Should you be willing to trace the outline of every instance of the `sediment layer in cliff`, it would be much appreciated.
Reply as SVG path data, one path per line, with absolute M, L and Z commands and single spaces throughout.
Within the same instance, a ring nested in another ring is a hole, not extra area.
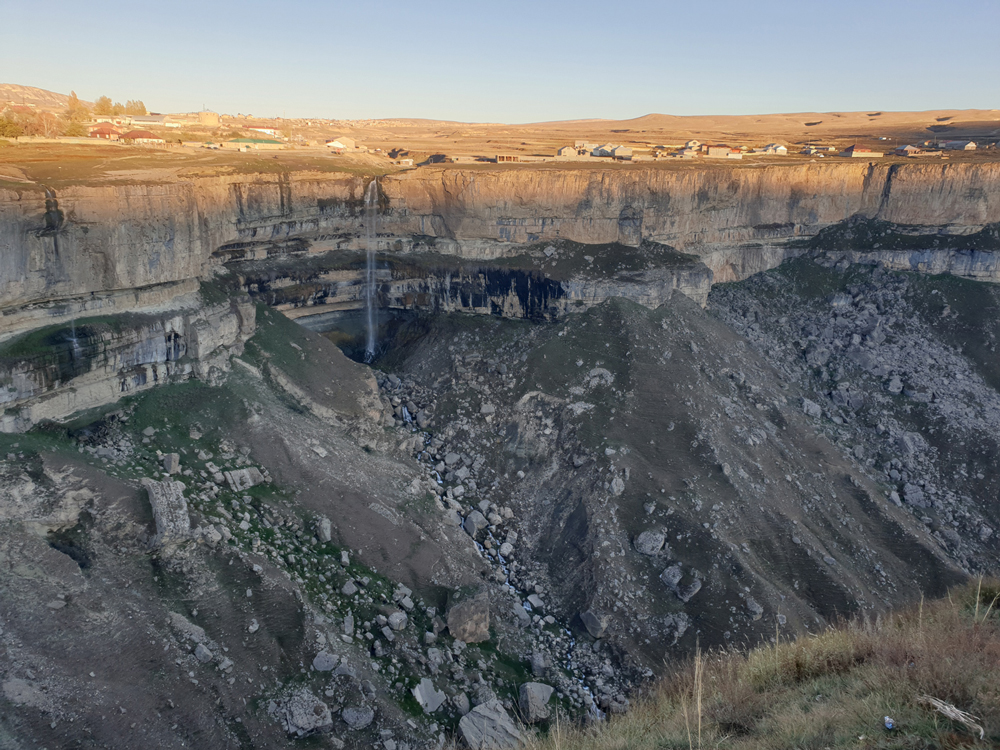
M 425 249 L 469 259 L 489 260 L 517 254 L 528 244 L 567 240 L 586 244 L 658 242 L 702 258 L 717 280 L 735 280 L 779 262 L 786 244 L 856 215 L 953 235 L 965 235 L 1000 220 L 1000 164 L 885 165 L 847 162 L 740 169 L 519 170 L 423 169 L 383 178 L 379 182 L 379 249 L 388 254 Z M 228 261 L 256 259 L 292 252 L 320 253 L 330 249 L 358 247 L 363 236 L 363 194 L 370 177 L 298 173 L 205 178 L 156 184 L 66 188 L 58 193 L 0 190 L 0 336 L 80 315 L 80 308 L 97 296 L 116 301 L 117 309 L 144 309 L 149 297 L 168 298 L 191 290 L 185 286 Z

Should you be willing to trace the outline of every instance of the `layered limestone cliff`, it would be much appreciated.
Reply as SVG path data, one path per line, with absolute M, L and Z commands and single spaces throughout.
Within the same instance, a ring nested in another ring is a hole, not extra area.
M 960 236 L 1000 220 L 1000 164 L 868 164 L 845 160 L 812 165 L 731 168 L 713 165 L 689 169 L 449 169 L 425 168 L 380 179 L 378 244 L 383 252 L 404 253 L 416 249 L 486 260 L 515 255 L 527 244 L 566 240 L 592 244 L 616 242 L 633 246 L 650 239 L 701 257 L 719 280 L 734 280 L 781 262 L 789 239 L 807 237 L 854 214 Z M 98 311 L 177 307 L 178 299 L 192 291 L 192 280 L 209 274 L 222 263 L 296 252 L 313 253 L 360 246 L 363 237 L 365 176 L 309 173 L 201 178 L 159 184 L 71 187 L 58 192 L 0 190 L 0 337 Z
M 595 272 L 579 271 L 566 278 L 554 278 L 538 269 L 495 267 L 487 263 L 453 267 L 418 267 L 408 264 L 396 264 L 389 260 L 375 273 L 378 308 L 432 312 L 465 312 L 535 320 L 552 319 L 569 312 L 582 312 L 612 297 L 625 297 L 651 308 L 656 308 L 670 299 L 674 293 L 681 293 L 704 306 L 712 285 L 713 273 L 704 263 L 693 261 L 674 267 L 653 267 L 604 275 Z M 361 309 L 365 304 L 366 274 L 363 268 L 310 273 L 308 268 L 276 269 L 265 263 L 248 263 L 236 267 L 241 287 L 257 300 L 281 310 L 290 318 L 297 319 L 337 311 Z
M 21 432 L 44 420 L 59 420 L 82 410 L 113 403 L 123 396 L 169 382 L 194 377 L 212 383 L 230 369 L 230 355 L 240 353 L 255 327 L 255 308 L 246 298 L 186 311 L 159 314 L 136 314 L 110 319 L 84 319 L 70 326 L 41 330 L 0 349 L 0 432 Z

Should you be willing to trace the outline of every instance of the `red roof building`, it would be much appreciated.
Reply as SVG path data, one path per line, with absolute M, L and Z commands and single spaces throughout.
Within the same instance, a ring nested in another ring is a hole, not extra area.
M 108 140 L 118 140 L 121 134 L 119 130 L 106 123 L 102 123 L 89 129 L 89 136 L 93 138 L 98 138 Z

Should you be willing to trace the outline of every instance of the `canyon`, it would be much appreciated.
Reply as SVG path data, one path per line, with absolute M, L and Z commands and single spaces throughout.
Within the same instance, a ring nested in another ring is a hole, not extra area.
M 722 648 L 817 631 L 845 616 L 875 617 L 998 567 L 996 492 L 1000 309 L 1000 164 L 829 162 L 813 164 L 614 169 L 429 167 L 392 174 L 287 172 L 0 188 L 0 579 L 0 684 L 0 741 L 68 742 L 89 737 L 114 748 L 137 745 L 432 747 L 451 740 L 511 746 L 556 720 L 593 721 L 628 710 L 633 693 L 697 647 Z M 376 273 L 380 345 L 373 364 L 362 364 L 359 322 L 366 292 L 364 195 L 377 179 Z M 109 646 L 103 629 L 112 622 L 124 645 Z

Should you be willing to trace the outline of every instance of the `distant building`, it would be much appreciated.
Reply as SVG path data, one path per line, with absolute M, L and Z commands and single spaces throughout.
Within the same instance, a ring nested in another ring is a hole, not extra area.
M 207 126 L 220 126 L 220 117 L 218 113 L 212 111 L 204 110 L 198 113 L 198 121 L 200 125 Z
M 158 126 L 163 127 L 166 123 L 166 115 L 132 115 L 129 119 L 132 126 L 140 126 L 153 127 Z
M 765 154 L 769 156 L 788 156 L 788 148 L 778 143 L 770 143 L 760 149 L 754 149 L 755 153 Z
M 633 149 L 626 146 L 616 146 L 611 151 L 611 156 L 616 159 L 627 160 L 632 160 Z
M 701 141 L 695 140 L 690 140 L 685 143 L 685 149 L 690 149 L 699 150 L 702 145 Z
M 879 152 L 875 152 L 870 149 L 853 144 L 838 154 L 842 157 L 853 158 L 875 158 L 882 157 L 883 153 Z
M 396 164 L 400 166 L 408 166 L 412 167 L 414 164 L 414 158 L 405 158 L 397 161 Z
M 699 156 L 700 152 L 697 148 L 692 147 L 690 148 L 686 148 L 680 151 L 679 154 L 682 158 L 695 158 Z
M 968 141 L 956 140 L 954 141 L 948 141 L 943 144 L 943 148 L 946 150 L 962 150 L 967 151 L 976 150 L 977 146 L 976 142 Z
M 157 144 L 161 144 L 165 142 L 163 139 L 146 130 L 131 130 L 121 135 L 120 140 L 130 143 L 142 145 Z
M 264 126 L 244 126 L 244 130 L 249 130 L 258 133 L 274 137 L 280 133 L 280 130 L 276 128 Z
M 243 151 L 256 150 L 279 150 L 285 147 L 281 141 L 270 139 L 238 138 L 236 139 L 231 139 L 221 143 L 220 146 L 225 149 L 234 149 Z
M 497 154 L 495 158 L 495 163 L 517 163 L 521 160 L 519 155 L 509 154 Z
M 738 149 L 722 144 L 708 146 L 706 155 L 710 158 L 719 158 L 742 159 L 742 152 Z
M 595 147 L 592 151 L 592 155 L 596 157 L 610 157 L 615 146 L 609 143 L 606 143 Z
M 911 156 L 926 155 L 928 152 L 918 146 L 912 145 L 908 145 L 894 149 L 894 154 L 900 156 Z
M 566 146 L 558 149 L 557 156 L 561 158 L 577 158 L 579 154 L 579 146 L 573 145 L 575 146 Z M 576 143 L 582 143 L 580 140 Z
M 351 138 L 342 136 L 326 142 L 326 146 L 333 149 L 352 150 L 356 149 L 356 141 Z

